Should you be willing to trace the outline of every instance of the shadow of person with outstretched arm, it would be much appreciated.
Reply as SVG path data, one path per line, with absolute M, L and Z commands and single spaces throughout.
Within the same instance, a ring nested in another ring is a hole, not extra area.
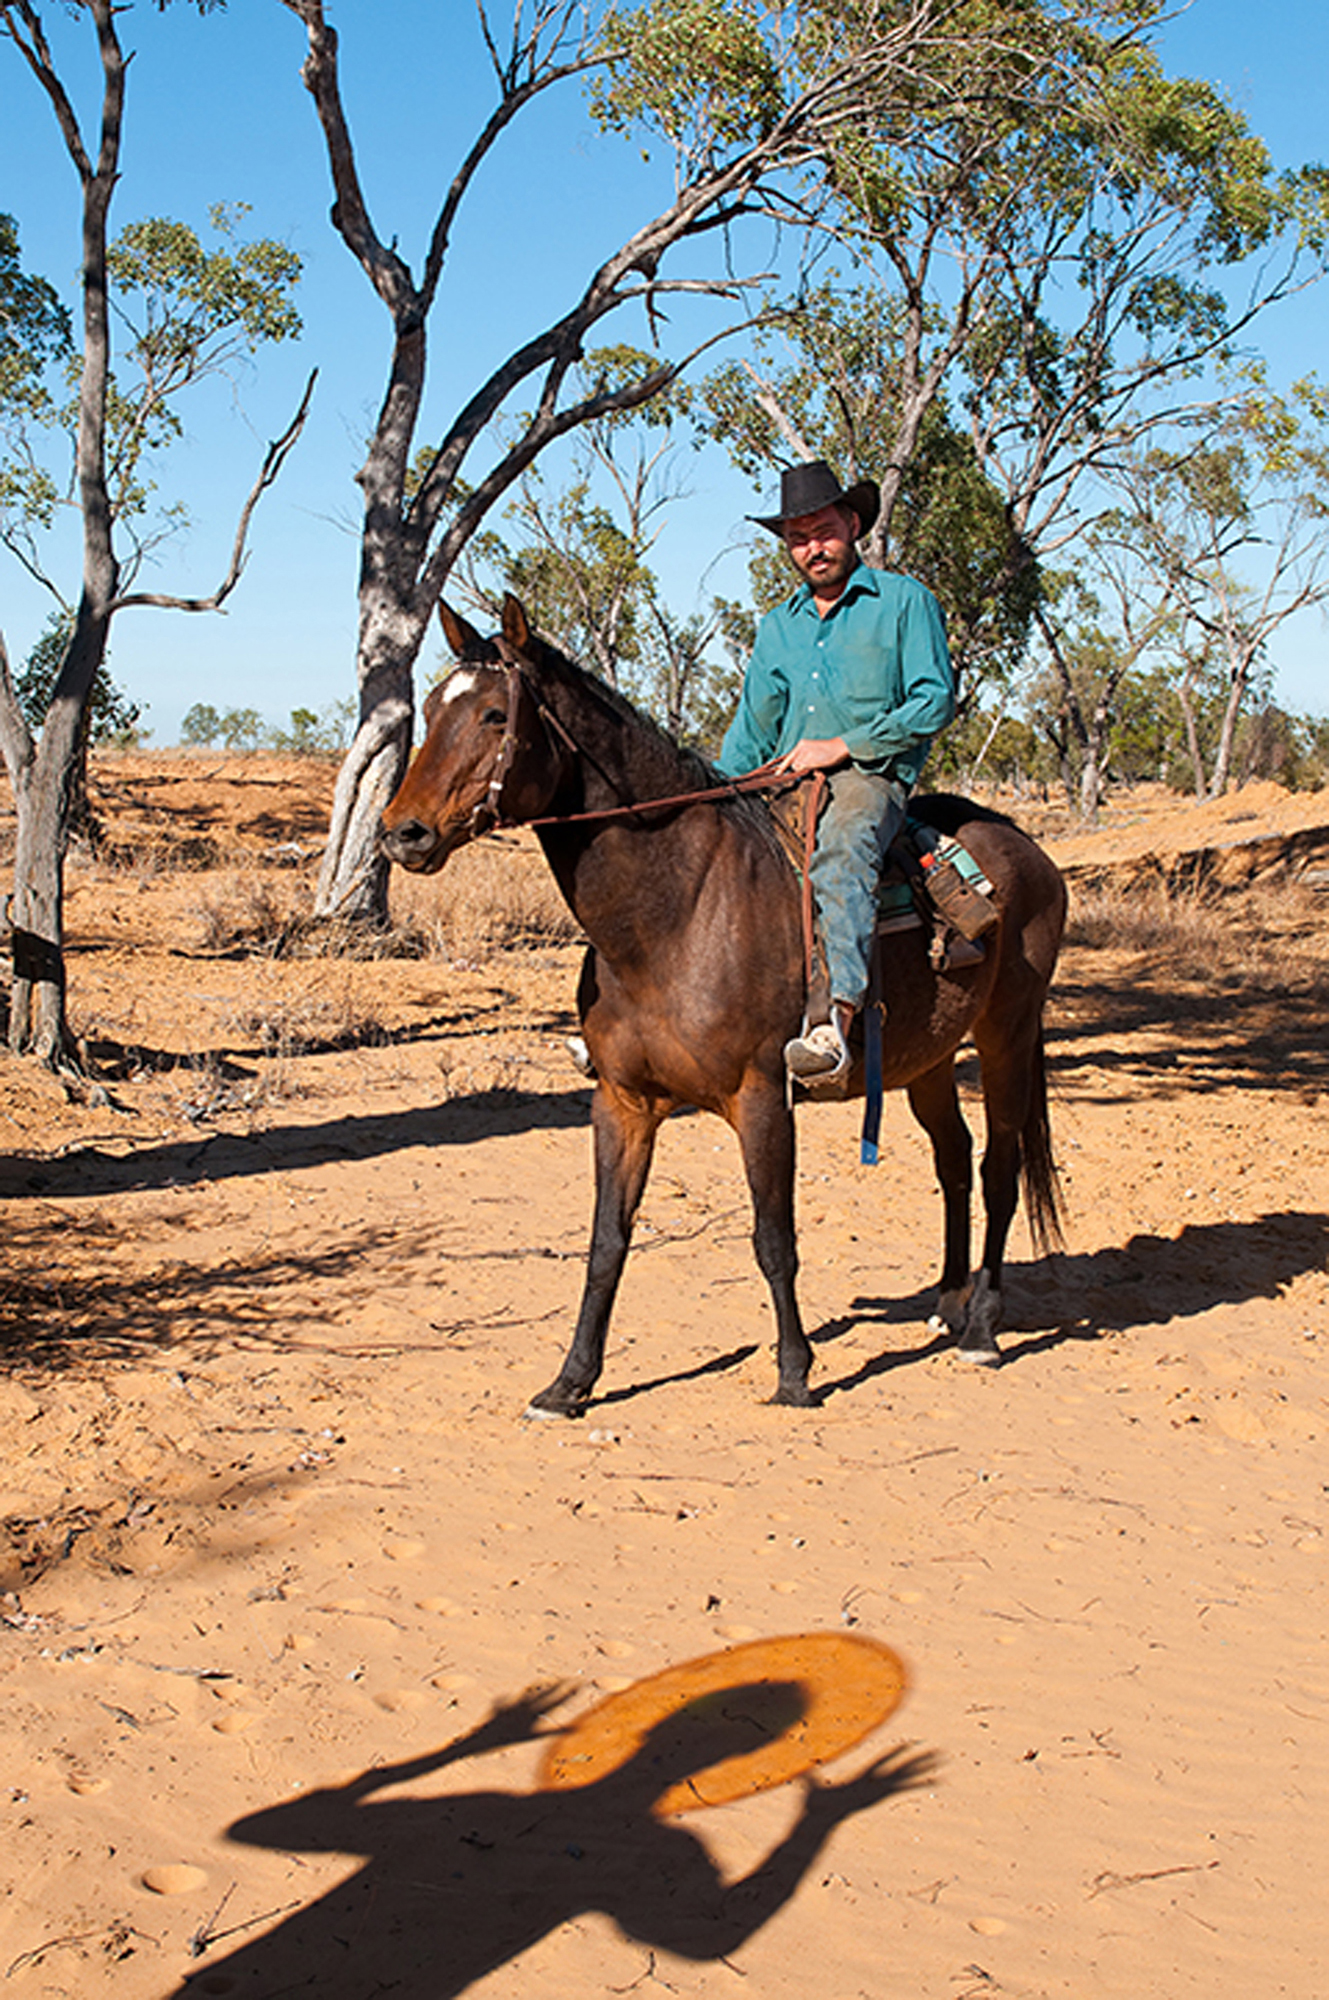
M 591 1910 L 606 1913 L 629 1939 L 694 1960 L 716 1959 L 739 1948 L 787 1901 L 834 1829 L 844 1820 L 932 1777 L 934 1758 L 895 1751 L 841 1785 L 803 1779 L 802 1810 L 788 1834 L 748 1876 L 726 1883 L 702 1841 L 678 1822 L 654 1816 L 659 1800 L 695 1773 L 754 1747 L 740 1686 L 721 1717 L 680 1730 L 676 1715 L 659 1724 L 618 1769 L 576 1789 L 385 1798 L 375 1796 L 456 1762 L 532 1738 L 539 1719 L 563 1698 L 562 1690 L 535 1691 L 501 1706 L 471 1734 L 427 1755 L 367 1771 L 345 1786 L 312 1792 L 244 1818 L 230 1829 L 231 1839 L 278 1849 L 363 1855 L 365 1868 L 270 1932 L 188 1977 L 177 1992 L 191 1997 L 226 1974 L 228 1993 L 263 2000 L 310 1991 L 323 2000 L 362 2000 L 366 1991 L 391 1990 L 396 2000 L 447 2000 L 559 1927 Z M 789 1684 L 790 1715 L 802 1713 L 802 1691 Z

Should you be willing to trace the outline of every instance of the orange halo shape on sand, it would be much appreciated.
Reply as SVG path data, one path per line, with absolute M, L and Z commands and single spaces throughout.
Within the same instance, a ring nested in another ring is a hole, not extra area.
M 860 1743 L 895 1710 L 907 1689 L 908 1674 L 898 1655 L 879 1641 L 843 1633 L 812 1633 L 748 1642 L 666 1669 L 606 1698 L 556 1737 L 545 1757 L 540 1778 L 544 1790 L 576 1789 L 606 1778 L 631 1760 L 660 1725 L 675 1719 L 683 1730 L 695 1722 L 700 1741 L 708 1729 L 753 1727 L 768 1738 L 754 1749 L 714 1761 L 666 1789 L 651 1808 L 657 1818 L 731 1801 L 784 1784 Z

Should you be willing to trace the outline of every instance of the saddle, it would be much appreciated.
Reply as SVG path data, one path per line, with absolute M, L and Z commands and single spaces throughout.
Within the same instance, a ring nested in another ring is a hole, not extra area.
M 936 971 L 955 971 L 983 961 L 983 939 L 1001 920 L 991 886 L 980 864 L 959 840 L 910 815 L 888 851 L 878 886 L 876 937 L 920 929 L 930 930 L 929 957 Z M 771 801 L 771 811 L 783 846 L 800 879 L 804 876 L 809 846 L 807 816 L 813 798 L 805 786 Z M 817 990 L 825 980 L 825 957 L 818 923 L 813 916 L 814 936 L 808 958 L 815 969 L 809 992 L 809 1018 L 818 1018 L 816 1003 L 829 1004 L 829 992 Z

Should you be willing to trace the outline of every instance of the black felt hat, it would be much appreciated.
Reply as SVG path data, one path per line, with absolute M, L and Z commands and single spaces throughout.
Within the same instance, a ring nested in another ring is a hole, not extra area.
M 880 506 L 880 491 L 876 481 L 864 480 L 844 490 L 829 465 L 824 460 L 813 460 L 785 468 L 781 474 L 780 511 L 774 515 L 748 517 L 776 534 L 782 534 L 784 521 L 815 513 L 829 505 L 842 505 L 852 510 L 859 520 L 859 537 L 867 533 L 877 518 Z

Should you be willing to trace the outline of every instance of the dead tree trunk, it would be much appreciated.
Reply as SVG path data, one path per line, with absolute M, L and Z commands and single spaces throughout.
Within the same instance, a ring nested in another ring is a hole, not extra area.
M 40 739 L 35 742 L 24 724 L 9 679 L 7 663 L 0 663 L 0 703 L 7 712 L 0 729 L 14 790 L 17 828 L 13 881 L 9 912 L 12 935 L 13 969 L 9 1023 L 9 1046 L 17 1053 L 29 1053 L 56 1069 L 75 1067 L 75 1047 L 67 1024 L 63 921 L 64 868 L 85 715 L 93 679 L 105 651 L 106 610 L 89 605 L 86 593 Z
M 357 655 L 361 721 L 337 785 L 315 915 L 383 924 L 387 916 L 387 875 L 376 849 L 377 819 L 408 754 L 413 703 L 411 671 L 429 619 L 451 569 L 486 515 L 552 441 L 609 413 L 644 406 L 732 326 L 626 384 L 601 381 L 564 404 L 569 376 L 584 357 L 587 337 L 605 316 L 634 301 L 651 310 L 673 292 L 745 300 L 756 279 L 662 279 L 659 266 L 667 250 L 685 240 L 717 241 L 741 218 L 758 216 L 786 226 L 799 207 L 769 191 L 772 181 L 816 170 L 844 131 L 872 123 L 887 100 L 899 106 L 898 81 L 938 33 L 933 0 L 918 0 L 847 32 L 792 89 L 784 106 L 728 152 L 712 138 L 678 150 L 674 199 L 595 271 L 572 306 L 500 363 L 450 423 L 419 482 L 408 480 L 424 378 L 426 325 L 436 300 L 457 212 L 477 171 L 519 112 L 538 94 L 602 60 L 564 38 L 579 32 L 574 9 L 515 9 L 511 46 L 500 53 L 481 8 L 481 24 L 498 82 L 497 102 L 442 199 L 418 280 L 369 216 L 341 97 L 336 33 L 325 18 L 323 0 L 282 0 L 307 31 L 303 79 L 316 105 L 334 189 L 333 224 L 388 310 L 394 331 L 390 383 L 360 479 L 364 502 Z M 488 426 L 522 388 L 532 396 L 529 413 L 514 420 L 514 439 L 479 477 L 463 465 Z

